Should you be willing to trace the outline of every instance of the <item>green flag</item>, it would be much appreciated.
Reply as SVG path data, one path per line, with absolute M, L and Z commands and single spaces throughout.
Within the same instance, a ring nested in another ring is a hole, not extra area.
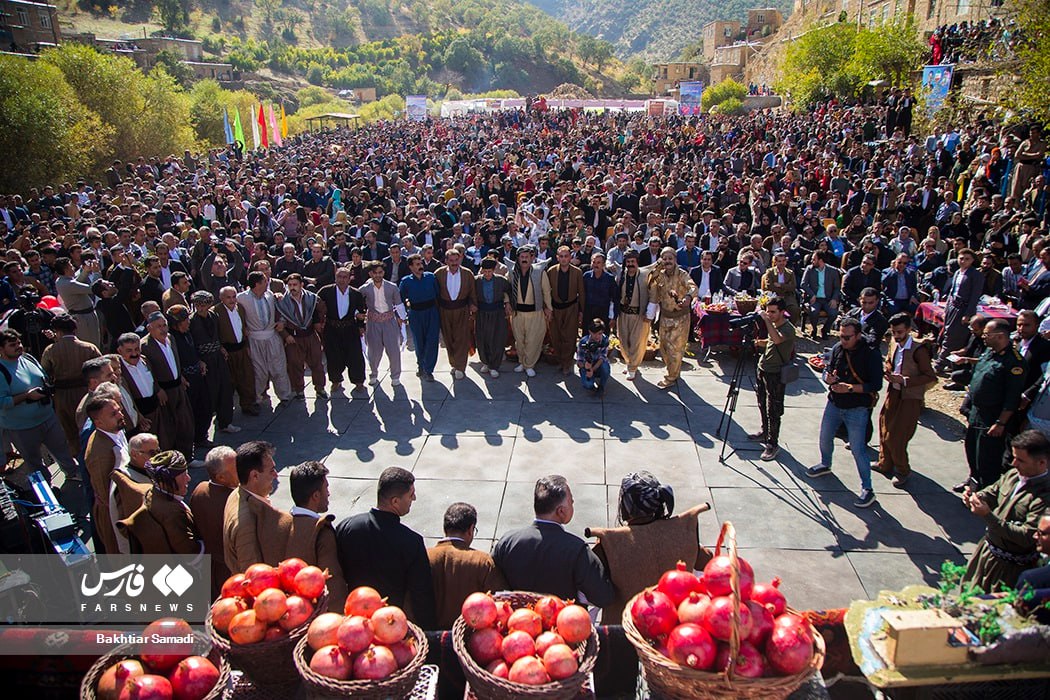
M 245 140 L 241 122 L 239 115 L 239 108 L 235 107 L 234 120 L 234 135 L 235 141 L 240 143 L 244 148 L 245 144 Z

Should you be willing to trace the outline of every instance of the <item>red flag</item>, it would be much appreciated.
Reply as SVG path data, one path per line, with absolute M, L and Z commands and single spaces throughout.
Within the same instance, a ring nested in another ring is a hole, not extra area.
M 262 148 L 268 148 L 267 127 L 267 123 L 262 105 L 260 103 L 257 120 L 260 127 L 261 141 Z

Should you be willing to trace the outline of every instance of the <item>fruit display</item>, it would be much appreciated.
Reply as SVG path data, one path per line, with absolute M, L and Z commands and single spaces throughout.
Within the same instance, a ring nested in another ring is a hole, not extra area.
M 176 618 L 162 618 L 149 624 L 142 633 L 143 639 L 147 640 L 145 650 L 134 656 L 122 654 L 118 651 L 101 659 L 85 677 L 85 684 L 99 700 L 200 700 L 221 695 L 220 680 L 224 663 L 218 653 L 211 654 L 210 658 L 194 653 L 206 644 L 204 637 L 197 637 L 199 644 L 164 644 L 163 652 L 150 649 L 148 640 L 166 637 L 193 637 L 194 633 L 187 621 Z

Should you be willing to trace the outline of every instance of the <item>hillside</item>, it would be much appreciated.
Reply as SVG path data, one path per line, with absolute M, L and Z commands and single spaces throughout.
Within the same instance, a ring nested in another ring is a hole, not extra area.
M 549 14 L 565 22 L 572 30 L 589 34 L 613 43 L 617 56 L 641 55 L 653 60 L 672 60 L 684 47 L 700 42 L 702 26 L 713 20 L 735 20 L 746 21 L 747 10 L 762 7 L 776 7 L 786 14 L 791 12 L 793 4 L 792 0 L 680 0 L 528 0 Z

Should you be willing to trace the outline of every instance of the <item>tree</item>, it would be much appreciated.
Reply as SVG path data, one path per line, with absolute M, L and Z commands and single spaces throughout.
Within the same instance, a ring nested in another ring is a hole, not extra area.
M 719 113 L 734 113 L 743 108 L 743 100 L 747 94 L 747 88 L 731 78 L 727 77 L 721 82 L 705 89 L 701 97 L 701 108 L 703 112 L 711 111 L 715 108 L 729 103 L 725 109 L 719 109 Z
M 1017 21 L 1021 42 L 1018 50 L 1019 66 L 1012 70 L 1019 79 L 1008 99 L 1022 112 L 1045 125 L 1050 125 L 1050 92 L 1047 88 L 1047 77 L 1050 73 L 1050 14 L 1046 10 L 1045 0 L 1019 0 Z
M 853 72 L 855 66 L 851 65 L 858 29 L 853 23 L 836 23 L 824 27 L 810 28 L 788 46 L 780 66 L 780 76 L 777 82 L 778 92 L 789 95 L 793 103 L 800 108 L 805 108 L 817 101 L 833 95 L 852 95 L 867 81 Z
M 192 69 L 183 62 L 181 55 L 174 51 L 165 49 L 157 53 L 154 67 L 161 67 L 183 87 L 188 87 L 192 84 L 194 76 Z
M 912 17 L 908 16 L 902 19 L 898 18 L 875 29 L 863 29 L 857 35 L 854 45 L 854 53 L 850 63 L 850 72 L 874 80 L 887 79 L 894 85 L 901 85 L 905 83 L 909 74 L 921 64 L 926 48 L 920 37 L 920 33 Z
M 187 0 L 155 0 L 155 6 L 160 23 L 166 32 L 170 35 L 179 36 L 187 31 L 189 24 L 189 9 Z

